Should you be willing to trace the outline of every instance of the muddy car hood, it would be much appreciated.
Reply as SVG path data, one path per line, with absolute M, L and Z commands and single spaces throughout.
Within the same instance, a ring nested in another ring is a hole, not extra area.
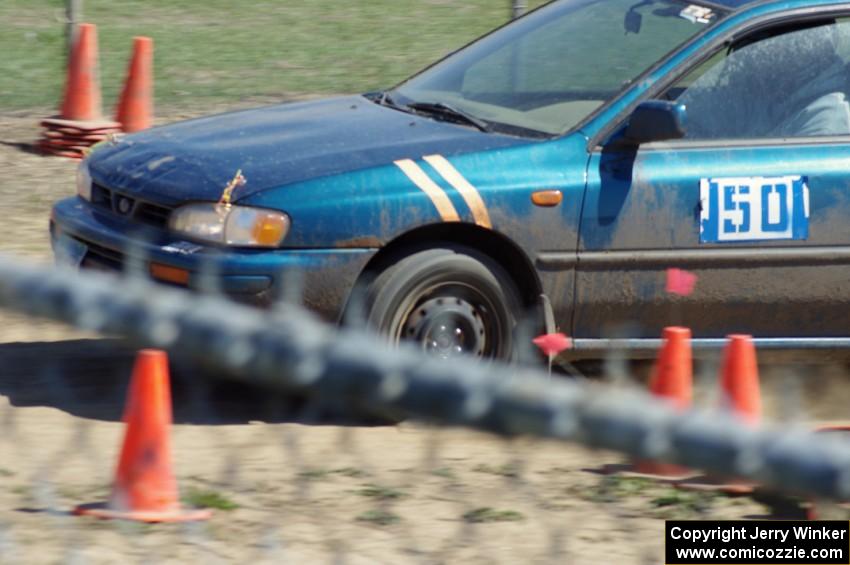
M 132 193 L 147 200 L 169 204 L 192 200 L 218 200 L 224 188 L 240 168 L 248 182 L 235 193 L 235 200 L 257 192 L 310 179 L 389 164 L 396 160 L 438 153 L 446 156 L 509 146 L 528 142 L 520 138 L 485 133 L 469 128 L 412 115 L 378 105 L 363 97 L 353 96 L 317 101 L 279 105 L 201 118 L 165 126 L 128 136 L 116 142 L 102 144 L 88 159 L 94 182 L 110 188 Z

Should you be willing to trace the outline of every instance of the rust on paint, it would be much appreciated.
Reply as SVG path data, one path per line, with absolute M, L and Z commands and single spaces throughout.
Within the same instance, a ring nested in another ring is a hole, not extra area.
M 382 242 L 378 237 L 372 236 L 362 236 L 343 240 L 337 241 L 334 247 L 341 248 L 378 248 L 383 246 Z

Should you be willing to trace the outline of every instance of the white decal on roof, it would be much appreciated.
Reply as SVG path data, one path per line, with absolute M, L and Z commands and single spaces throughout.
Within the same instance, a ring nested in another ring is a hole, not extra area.
M 714 12 L 709 8 L 697 5 L 690 5 L 681 11 L 679 16 L 693 23 L 700 23 L 707 24 L 715 16 Z

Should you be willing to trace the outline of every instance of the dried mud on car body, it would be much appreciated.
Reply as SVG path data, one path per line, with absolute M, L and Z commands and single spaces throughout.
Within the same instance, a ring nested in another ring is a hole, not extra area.
M 293 413 L 267 415 L 268 394 L 240 385 L 213 385 L 192 371 L 176 371 L 174 448 L 176 470 L 184 495 L 194 492 L 216 493 L 237 507 L 218 511 L 209 523 L 191 527 L 171 525 L 145 527 L 70 517 L 64 513 L 76 505 L 106 498 L 122 429 L 119 422 L 133 351 L 120 343 L 70 330 L 63 326 L 0 312 L 0 515 L 0 561 L 46 563 L 80 556 L 95 564 L 149 556 L 167 563 L 203 559 L 314 562 L 342 553 L 350 563 L 401 563 L 430 556 L 450 562 L 505 562 L 640 563 L 659 560 L 665 516 L 723 518 L 764 515 L 767 509 L 749 499 L 716 499 L 697 515 L 687 501 L 667 507 L 657 501 L 671 499 L 668 488 L 610 481 L 593 471 L 621 462 L 620 456 L 546 442 L 506 442 L 486 435 L 456 430 L 436 430 L 410 423 L 394 426 L 360 425 L 368 422 L 320 419 L 311 425 L 294 422 Z M 21 148 L 38 136 L 36 115 L 0 118 L 0 209 L 6 229 L 0 249 L 34 260 L 51 261 L 47 225 L 51 202 L 73 193 L 75 162 L 32 154 Z M 769 412 L 781 417 L 841 418 L 848 401 L 843 372 L 836 370 L 831 377 L 808 381 L 795 374 L 801 393 L 793 396 L 808 412 L 795 410 L 767 383 Z M 703 381 L 704 389 L 697 400 L 704 405 L 715 401 L 713 387 Z M 478 522 L 463 516 L 504 516 L 506 521 Z

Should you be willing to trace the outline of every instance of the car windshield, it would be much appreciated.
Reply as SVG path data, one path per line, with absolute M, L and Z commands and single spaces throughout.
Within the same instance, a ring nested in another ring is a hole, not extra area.
M 557 135 L 570 130 L 600 106 L 613 98 L 659 59 L 718 19 L 722 14 L 712 6 L 675 0 L 563 0 L 548 4 L 525 17 L 481 39 L 410 79 L 380 99 L 406 109 L 484 129 L 522 135 Z

